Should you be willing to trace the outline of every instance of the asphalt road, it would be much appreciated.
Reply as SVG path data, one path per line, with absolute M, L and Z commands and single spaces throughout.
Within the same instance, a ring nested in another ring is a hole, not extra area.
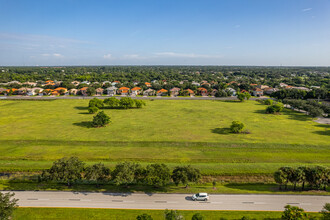
M 307 211 L 316 212 L 320 211 L 325 203 L 330 203 L 330 196 L 287 195 L 273 195 L 241 194 L 229 195 L 231 194 L 211 194 L 208 202 L 200 201 L 191 201 L 191 194 L 158 194 L 102 193 L 78 192 L 59 192 L 37 191 L 14 191 L 15 197 L 19 199 L 19 207 L 68 207 L 91 208 L 107 208 L 130 209 L 166 209 L 189 210 L 233 210 L 278 211 L 283 211 L 285 205 L 299 206 Z

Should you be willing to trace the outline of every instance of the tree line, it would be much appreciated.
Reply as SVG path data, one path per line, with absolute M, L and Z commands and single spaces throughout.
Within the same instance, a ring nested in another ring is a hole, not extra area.
M 330 114 L 330 106 L 325 105 L 318 102 L 314 100 L 309 100 L 291 99 L 284 99 L 283 102 L 285 104 L 290 105 L 291 108 L 301 110 L 306 111 L 306 113 L 313 117 L 316 117 L 325 115 L 329 116 Z
M 293 185 L 293 189 L 295 190 L 297 189 L 297 185 L 301 185 L 301 191 L 305 190 L 307 183 L 310 189 L 321 189 L 326 190 L 330 183 L 330 169 L 325 167 L 320 166 L 310 167 L 302 166 L 297 168 L 289 167 L 282 167 L 277 170 L 274 174 L 274 179 L 277 184 L 279 184 L 279 189 L 282 190 L 284 186 L 285 191 L 288 189 L 288 185 L 291 184 Z
M 99 184 L 112 184 L 124 186 L 127 186 L 131 184 L 137 184 L 148 185 L 156 187 L 162 187 L 166 186 L 172 182 L 177 185 L 182 184 L 187 187 L 189 183 L 199 181 L 201 177 L 200 170 L 192 167 L 190 165 L 184 166 L 178 166 L 171 170 L 164 164 L 157 164 L 159 163 L 150 164 L 145 167 L 141 166 L 139 163 L 125 162 L 116 164 L 115 168 L 111 170 L 103 164 L 99 163 L 88 166 L 76 157 L 71 157 L 69 158 L 63 158 L 53 162 L 51 168 L 42 171 L 41 175 L 38 178 L 39 181 L 52 181 L 66 183 L 67 186 L 72 186 L 72 184 L 79 182 L 85 182 Z
M 118 99 L 114 97 L 110 97 L 103 100 L 95 98 L 91 99 L 89 102 L 88 108 L 88 112 L 92 114 L 97 112 L 98 110 L 103 108 L 118 109 L 124 109 L 141 108 L 147 104 L 142 100 L 134 99 L 133 99 L 129 97 L 123 97 L 120 99 Z

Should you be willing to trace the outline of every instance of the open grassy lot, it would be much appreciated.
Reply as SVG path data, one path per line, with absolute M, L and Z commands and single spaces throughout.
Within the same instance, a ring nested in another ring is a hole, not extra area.
M 39 170 L 50 166 L 52 161 L 65 156 L 77 156 L 86 162 L 102 161 L 112 168 L 118 161 L 127 160 L 145 163 L 156 162 L 164 162 L 171 166 L 184 163 L 192 164 L 202 170 L 203 174 L 210 175 L 221 175 L 249 173 L 254 174 L 270 173 L 283 165 L 321 164 L 330 165 L 330 126 L 318 124 L 312 121 L 310 117 L 303 114 L 286 110 L 280 115 L 272 115 L 264 114 L 265 106 L 253 101 L 248 101 L 244 103 L 206 100 L 161 100 L 147 101 L 147 106 L 142 109 L 118 110 L 105 109 L 106 113 L 110 115 L 112 123 L 104 128 L 89 128 L 88 123 L 93 117 L 87 113 L 88 100 L 23 101 L 17 101 L 1 100 L 0 105 L 0 170 L 4 171 L 27 170 Z M 250 134 L 228 134 L 228 128 L 233 120 L 239 120 L 246 124 Z
M 154 220 L 164 220 L 164 210 L 134 210 L 112 209 L 92 209 L 70 208 L 18 208 L 14 214 L 13 219 L 27 219 L 25 220 L 34 219 L 77 219 L 81 220 L 88 219 L 107 219 L 120 220 L 124 219 L 131 220 L 135 220 L 138 215 L 145 213 L 151 215 Z M 217 220 L 221 218 L 230 219 L 239 219 L 244 216 L 257 219 L 281 219 L 281 212 L 272 212 L 250 211 L 179 211 L 186 219 L 190 219 L 194 214 L 198 212 L 202 214 L 207 220 Z M 309 216 L 320 217 L 320 214 L 316 213 L 309 213 Z

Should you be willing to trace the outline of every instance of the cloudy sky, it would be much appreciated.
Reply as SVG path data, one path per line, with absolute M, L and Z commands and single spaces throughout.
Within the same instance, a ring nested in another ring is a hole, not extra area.
M 0 0 L 0 65 L 27 65 L 31 66 L 40 65 L 188 65 L 275 65 L 330 66 L 330 0 L 324 0 L 140 0 L 88 0 Z

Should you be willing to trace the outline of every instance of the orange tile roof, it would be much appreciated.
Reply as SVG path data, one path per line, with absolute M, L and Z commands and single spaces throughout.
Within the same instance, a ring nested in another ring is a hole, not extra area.
M 79 90 L 83 90 L 83 91 L 88 89 L 88 87 L 84 87 Z
M 53 92 L 55 90 L 50 89 L 46 89 L 43 91 L 49 92 Z
M 163 93 L 168 92 L 168 90 L 162 89 L 160 90 L 158 90 L 157 93 Z
M 51 83 L 55 81 L 49 80 L 47 80 L 46 83 Z
M 123 87 L 119 88 L 119 90 L 129 90 L 131 89 L 126 87 Z
M 145 85 L 150 85 L 152 83 L 146 82 L 145 81 Z
M 191 94 L 195 93 L 190 89 L 188 89 L 184 91 L 187 91 Z
M 55 89 L 55 91 L 66 90 L 67 90 L 67 89 L 63 87 L 59 87 Z
M 141 88 L 139 87 L 135 87 L 131 89 L 132 91 L 141 90 Z
M 208 90 L 202 87 L 197 89 L 200 91 L 206 91 Z

